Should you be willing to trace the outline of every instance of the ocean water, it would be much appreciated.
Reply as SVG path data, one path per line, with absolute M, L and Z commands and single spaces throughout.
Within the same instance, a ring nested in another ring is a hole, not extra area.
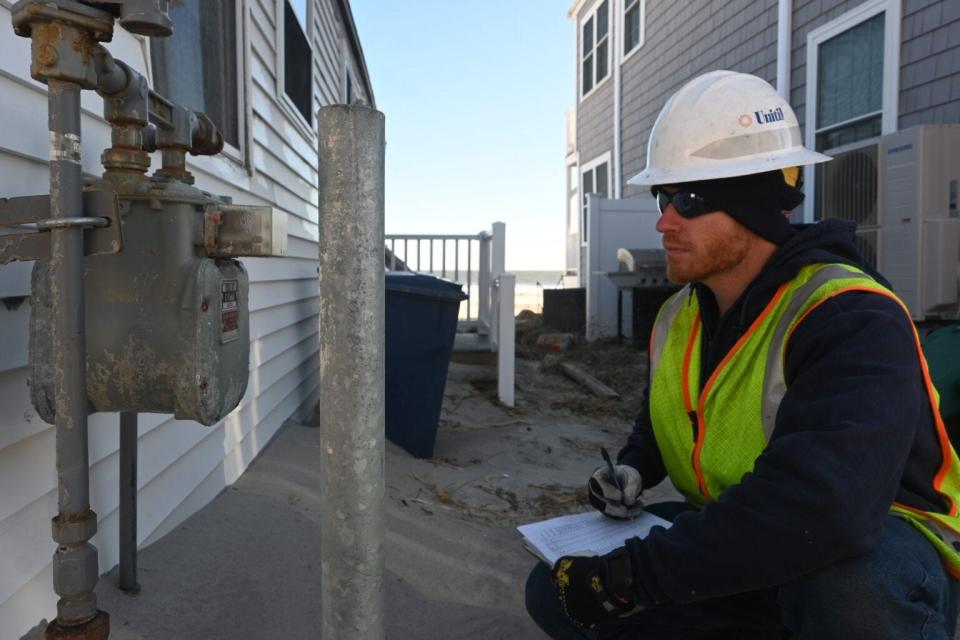
M 521 309 L 528 309 L 538 312 L 542 312 L 542 289 L 561 288 L 564 271 L 558 270 L 531 270 L 511 272 L 516 276 L 515 299 L 515 310 L 518 314 Z M 468 287 L 468 274 L 464 272 L 455 273 L 451 272 L 444 273 L 439 271 L 431 275 L 458 282 L 463 285 L 463 291 L 469 295 L 470 299 L 461 303 L 460 312 L 460 319 L 475 318 L 477 314 L 478 298 L 478 273 L 474 271 L 469 273 L 469 291 Z

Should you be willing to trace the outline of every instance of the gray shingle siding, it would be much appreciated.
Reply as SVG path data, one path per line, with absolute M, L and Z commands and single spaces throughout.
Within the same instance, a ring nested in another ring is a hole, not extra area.
M 607 78 L 585 99 L 581 100 L 582 78 L 581 80 L 582 66 L 581 55 L 582 21 L 597 5 L 590 0 L 579 10 L 576 28 L 577 76 L 576 92 L 578 104 L 577 111 L 577 148 L 581 165 L 588 163 L 601 154 L 613 149 L 613 100 L 613 67 L 615 63 L 615 55 L 611 52 Z M 611 13 L 611 28 L 614 21 Z
M 613 83 L 612 78 L 608 78 L 603 84 L 584 100 L 580 102 L 577 113 L 577 128 L 579 157 L 581 164 L 585 164 L 606 151 L 612 151 L 613 143 L 613 126 L 612 105 Z
M 756 74 L 769 80 L 775 80 L 776 64 L 775 57 L 777 0 L 732 0 L 728 2 L 714 1 L 707 3 L 667 3 L 647 1 L 646 38 L 643 48 L 624 63 L 622 71 L 622 179 L 624 183 L 645 166 L 646 142 L 657 115 L 668 97 L 686 81 L 703 72 L 715 69 L 728 69 Z M 643 191 L 631 186 L 624 186 L 624 196 L 638 195 Z M 678 37 L 677 25 L 683 25 L 683 38 Z
M 898 127 L 902 129 L 919 124 L 960 122 L 960 0 L 936 0 L 932 2 L 912 2 L 904 1 L 901 34 L 901 58 Z

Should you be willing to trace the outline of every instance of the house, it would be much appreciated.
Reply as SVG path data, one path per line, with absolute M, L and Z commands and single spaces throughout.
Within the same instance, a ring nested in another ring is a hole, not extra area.
M 710 70 L 726 69 L 755 74 L 767 80 L 786 97 L 798 116 L 807 146 L 834 156 L 877 142 L 882 136 L 923 124 L 960 123 L 960 3 L 953 0 L 748 0 L 664 3 L 644 0 L 575 0 L 567 15 L 576 24 L 576 107 L 568 116 L 566 233 L 568 281 L 589 288 L 587 196 L 592 193 L 603 199 L 650 199 L 647 193 L 625 182 L 645 166 L 647 139 L 657 115 L 668 97 L 690 78 Z M 805 175 L 807 202 L 793 217 L 807 222 L 838 213 L 826 197 L 824 167 Z M 862 235 L 862 249 L 867 253 L 878 249 L 869 236 Z M 873 174 L 873 194 L 885 177 Z
M 232 197 L 237 204 L 269 205 L 288 214 L 288 257 L 244 259 L 250 278 L 251 365 L 248 389 L 238 408 L 211 428 L 159 414 L 141 414 L 139 424 L 139 544 L 155 542 L 236 480 L 288 417 L 309 413 L 317 400 L 319 365 L 317 267 L 318 250 L 317 131 L 315 113 L 322 105 L 362 101 L 374 106 L 374 96 L 348 0 L 172 0 L 168 3 L 175 34 L 167 41 L 132 35 L 117 25 L 108 50 L 147 78 L 159 93 L 210 116 L 226 138 L 225 152 L 215 157 L 190 157 L 189 166 L 200 189 Z M 18 638 L 42 619 L 56 616 L 56 598 L 52 587 L 50 518 L 57 513 L 54 428 L 36 416 L 27 385 L 30 263 L 13 263 L 0 268 L 0 521 L 0 639 Z M 47 87 L 30 78 L 30 41 L 13 34 L 10 0 L 0 0 L 0 45 L 5 54 L 0 61 L 0 90 L 3 118 L 0 124 L 0 198 L 48 193 Z M 99 531 L 93 542 L 99 551 L 100 572 L 108 571 L 118 562 L 118 415 L 100 413 L 89 417 L 91 503 L 99 519 Z M 82 93 L 82 167 L 88 177 L 101 174 L 100 153 L 110 145 L 110 130 L 103 116 L 102 99 L 90 90 Z

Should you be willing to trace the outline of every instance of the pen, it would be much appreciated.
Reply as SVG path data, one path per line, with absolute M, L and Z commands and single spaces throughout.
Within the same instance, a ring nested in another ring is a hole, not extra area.
M 605 447 L 601 447 L 601 453 L 603 458 L 607 464 L 612 483 L 621 493 L 621 500 L 623 493 L 623 487 L 622 487 L 609 454 Z

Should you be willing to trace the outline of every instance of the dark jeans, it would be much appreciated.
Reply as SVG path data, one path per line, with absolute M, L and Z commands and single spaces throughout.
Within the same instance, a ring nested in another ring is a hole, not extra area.
M 760 640 L 790 638 L 797 640 L 895 640 L 920 639 L 953 640 L 960 584 L 949 576 L 933 546 L 911 525 L 890 515 L 884 525 L 878 545 L 867 555 L 847 559 L 772 589 L 681 605 L 663 605 L 587 630 L 573 623 L 561 610 L 550 579 L 550 569 L 540 562 L 531 573 L 526 584 L 526 606 L 533 620 L 554 640 Z M 683 508 L 678 504 L 650 505 L 650 511 L 670 519 Z

